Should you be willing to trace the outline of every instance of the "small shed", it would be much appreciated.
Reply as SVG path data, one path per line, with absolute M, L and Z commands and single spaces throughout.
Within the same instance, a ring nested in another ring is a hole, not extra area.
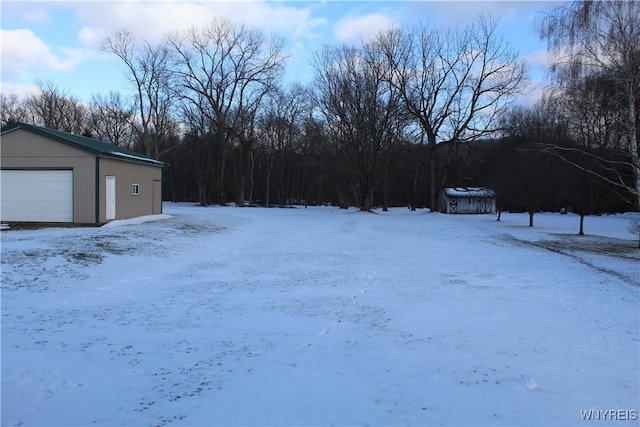
M 495 192 L 490 189 L 478 187 L 462 188 L 456 187 L 454 188 L 445 188 L 442 193 L 440 206 L 442 213 L 453 214 L 473 214 L 496 213 L 496 205 Z
M 115 220 L 162 213 L 162 169 L 167 164 L 141 154 L 103 141 L 23 123 L 15 123 L 2 128 L 0 134 L 0 219 L 4 222 L 57 222 L 62 223 L 97 224 Z

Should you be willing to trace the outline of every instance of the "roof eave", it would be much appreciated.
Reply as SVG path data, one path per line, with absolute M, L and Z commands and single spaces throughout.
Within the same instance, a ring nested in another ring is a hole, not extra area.
M 26 123 L 16 122 L 2 128 L 1 134 L 3 134 L 20 129 L 38 134 L 43 137 L 51 139 L 77 149 L 84 151 L 101 158 L 110 158 L 116 160 L 134 162 L 132 163 L 143 164 L 159 167 L 165 167 L 169 165 L 164 162 L 150 158 L 146 159 L 146 156 L 142 157 L 142 154 L 136 153 L 139 154 L 138 158 L 132 157 L 133 156 L 122 152 L 122 155 L 112 154 L 102 150 L 98 150 L 86 145 L 77 143 L 58 134 L 47 131 L 48 129 Z M 117 149 L 116 145 L 113 149 Z M 105 142 L 96 140 L 99 142 Z
M 170 165 L 165 162 L 155 160 L 153 161 L 147 161 L 134 159 L 115 155 L 101 152 L 100 153 L 96 153 L 96 157 L 108 159 L 121 161 L 131 163 L 142 164 L 150 166 L 161 167 L 165 167 Z
M 44 129 L 34 125 L 30 125 L 25 123 L 18 122 L 8 126 L 3 129 L 2 134 L 20 129 L 30 132 L 38 134 L 38 135 L 49 139 L 53 139 L 66 145 L 98 156 L 101 152 L 92 148 L 74 143 L 74 142 L 53 133 L 48 132 Z

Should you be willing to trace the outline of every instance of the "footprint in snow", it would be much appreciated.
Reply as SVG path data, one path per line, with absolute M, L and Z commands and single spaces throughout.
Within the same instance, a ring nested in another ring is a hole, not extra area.
M 51 398 L 53 395 L 53 391 L 50 389 L 46 387 L 43 387 L 38 390 L 39 395 L 44 398 L 47 399 Z

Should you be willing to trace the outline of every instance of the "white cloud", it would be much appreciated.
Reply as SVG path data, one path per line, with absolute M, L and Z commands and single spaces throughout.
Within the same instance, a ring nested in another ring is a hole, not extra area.
M 257 27 L 280 34 L 284 36 L 290 36 L 294 38 L 306 37 L 311 35 L 320 27 L 326 25 L 326 19 L 312 17 L 312 9 L 309 7 L 292 7 L 285 4 L 273 3 L 251 2 L 222 2 L 212 4 L 213 11 L 218 14 L 234 21 Z
M 0 93 L 7 95 L 12 94 L 16 95 L 20 99 L 25 99 L 33 95 L 37 94 L 39 90 L 37 86 L 33 84 L 16 84 L 8 82 L 2 81 L 0 84 Z
M 379 13 L 374 13 L 361 16 L 348 16 L 340 20 L 335 24 L 334 29 L 335 38 L 340 41 L 345 42 L 357 42 L 368 39 L 380 32 L 392 27 L 394 23 L 393 19 L 386 15 Z
M 532 80 L 527 87 L 525 91 L 515 97 L 515 105 L 531 106 L 541 99 L 542 95 L 551 87 L 549 83 L 544 80 Z
M 43 3 L 27 5 L 26 6 L 24 1 L 2 1 L 2 17 L 3 23 L 9 23 L 15 20 L 20 20 L 31 24 L 44 25 L 48 24 L 52 21 L 52 17 L 51 13 L 53 8 L 53 3 Z
M 547 69 L 552 63 L 552 54 L 546 49 L 539 49 L 525 55 L 525 58 L 530 66 L 538 68 Z
M 507 0 L 484 0 L 480 1 L 461 0 L 457 1 L 426 1 L 408 2 L 405 16 L 406 20 L 414 20 L 417 15 L 425 20 L 438 24 L 455 26 L 471 24 L 482 14 L 498 18 L 507 23 L 517 23 L 523 26 L 530 26 L 536 13 L 542 9 L 547 9 L 559 3 L 551 0 L 537 1 Z
M 152 43 L 157 42 L 168 33 L 183 29 L 189 26 L 202 24 L 211 18 L 210 13 L 202 6 L 195 4 L 183 2 L 172 3 L 158 2 L 89 2 L 71 5 L 75 10 L 79 28 L 78 37 L 83 44 L 89 47 L 98 48 L 104 38 L 116 31 L 126 29 Z
M 75 11 L 80 30 L 78 34 L 79 39 L 87 46 L 97 47 L 105 37 L 117 30 L 128 29 L 138 36 L 152 43 L 159 41 L 165 35 L 194 26 L 205 26 L 217 18 L 225 18 L 237 23 L 260 28 L 266 31 L 272 31 L 286 37 L 299 38 L 310 36 L 317 28 L 327 24 L 323 18 L 313 18 L 310 7 L 294 7 L 279 3 L 253 2 L 119 2 L 79 3 L 70 5 Z
M 1 30 L 1 46 L 0 53 L 2 65 L 2 69 L 3 81 L 7 78 L 11 79 L 20 78 L 32 70 L 40 70 L 63 71 L 71 69 L 77 64 L 80 59 L 79 51 L 72 49 L 62 49 L 63 55 L 57 55 L 51 51 L 50 47 L 46 44 L 30 30 L 25 29 L 5 30 Z
M 321 30 L 327 29 L 327 20 L 316 13 L 322 7 L 316 3 L 257 1 L 78 1 L 38 3 L 38 7 L 29 1 L 11 2 L 3 6 L 3 23 L 12 23 L 14 29 L 2 31 L 2 88 L 15 88 L 24 93 L 21 85 L 33 85 L 37 80 L 45 81 L 50 79 L 70 85 L 76 91 L 81 90 L 83 84 L 93 90 L 109 87 L 111 78 L 96 80 L 93 76 L 103 71 L 107 60 L 113 59 L 113 63 L 118 64 L 112 55 L 100 49 L 103 40 L 116 31 L 126 29 L 153 44 L 160 41 L 166 35 L 195 25 L 205 26 L 217 18 L 224 18 L 253 27 L 257 27 L 284 37 L 292 55 L 302 55 L 306 48 L 321 37 Z M 120 76 L 120 70 L 114 68 L 112 74 Z

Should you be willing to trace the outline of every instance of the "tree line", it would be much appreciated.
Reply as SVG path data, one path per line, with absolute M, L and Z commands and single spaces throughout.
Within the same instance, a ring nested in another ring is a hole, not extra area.
M 225 20 L 168 35 L 155 46 L 124 29 L 104 39 L 103 49 L 119 57 L 134 90 L 132 98 L 117 92 L 96 95 L 85 105 L 51 82 L 39 83 L 38 93 L 25 99 L 2 93 L 0 107 L 2 125 L 22 121 L 109 141 L 167 162 L 164 177 L 164 200 L 196 201 L 203 205 L 232 203 L 271 206 L 330 203 L 339 207 L 357 206 L 366 212 L 374 207 L 400 206 L 439 208 L 439 196 L 444 186 L 487 186 L 496 190 L 501 208 L 528 210 L 532 221 L 534 211 L 570 206 L 581 215 L 639 208 L 640 182 L 638 152 L 640 81 L 640 9 L 637 2 L 569 2 L 540 17 L 537 26 L 554 59 L 553 84 L 534 106 L 517 106 L 512 100 L 527 87 L 527 65 L 497 31 L 498 20 L 483 15 L 466 27 L 439 27 L 423 23 L 383 31 L 358 45 L 325 46 L 313 54 L 314 79 L 309 85 L 282 83 L 287 59 L 283 40 L 276 35 Z

